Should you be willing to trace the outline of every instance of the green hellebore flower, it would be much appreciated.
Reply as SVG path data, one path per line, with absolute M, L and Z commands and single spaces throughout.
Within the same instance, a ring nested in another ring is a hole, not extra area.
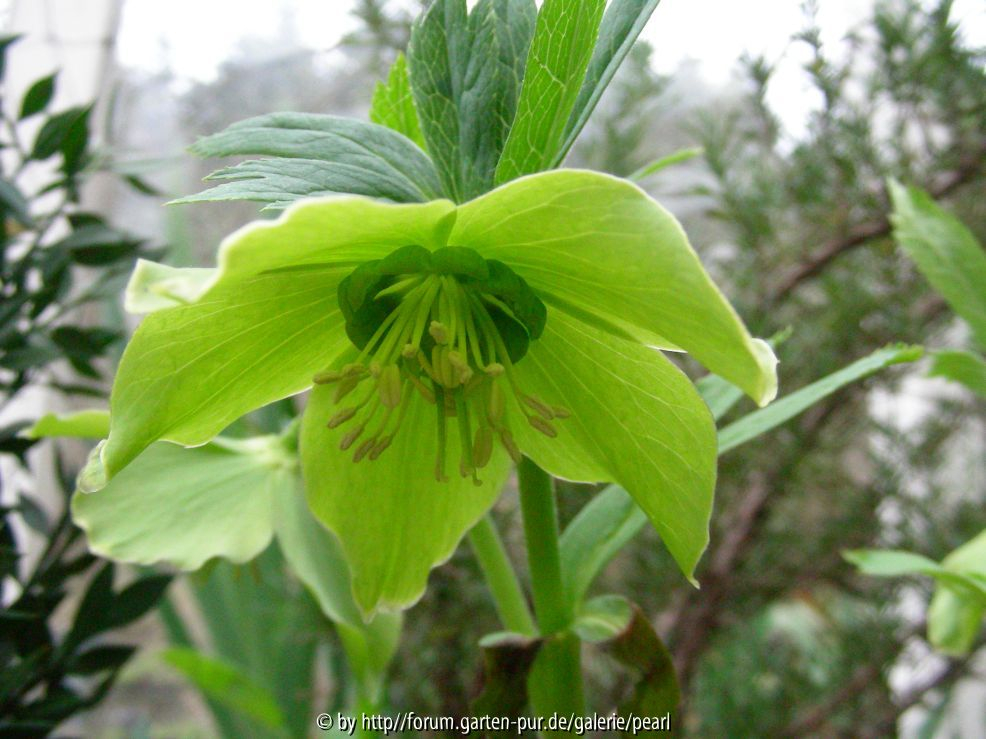
M 561 170 L 520 178 L 460 206 L 444 200 L 421 204 L 392 204 L 349 195 L 300 201 L 275 221 L 250 224 L 222 243 L 217 270 L 186 272 L 144 263 L 133 277 L 127 300 L 130 308 L 153 310 L 137 330 L 121 361 L 111 397 L 112 430 L 83 476 L 85 486 L 96 490 L 156 440 L 202 445 L 245 412 L 312 387 L 301 430 L 301 456 L 308 502 L 316 517 L 338 536 L 352 569 L 354 596 L 365 613 L 404 607 L 421 597 L 430 569 L 449 557 L 465 532 L 489 509 L 506 479 L 512 455 L 523 453 L 557 477 L 582 481 L 614 481 L 626 488 L 648 515 L 681 568 L 689 578 L 705 546 L 715 478 L 716 440 L 712 417 L 688 379 L 655 347 L 686 351 L 764 405 L 776 395 L 775 357 L 765 342 L 753 339 L 707 275 L 675 219 L 633 183 L 587 171 Z

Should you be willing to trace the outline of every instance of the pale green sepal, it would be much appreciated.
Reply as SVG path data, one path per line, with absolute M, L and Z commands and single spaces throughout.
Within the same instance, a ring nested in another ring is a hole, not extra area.
M 623 486 L 646 513 L 686 576 L 690 578 L 707 542 L 716 472 L 716 431 L 710 411 L 688 379 L 657 350 L 623 341 L 550 309 L 545 333 L 516 368 L 520 387 L 549 404 L 567 407 L 572 416 L 553 422 L 559 437 L 551 440 L 527 425 L 516 405 L 511 415 L 513 430 L 522 451 L 555 476 L 578 481 L 613 481 Z
M 292 570 L 311 592 L 328 618 L 337 624 L 344 623 L 362 629 L 363 620 L 352 598 L 349 569 L 338 540 L 316 520 L 307 504 L 301 479 L 296 477 L 290 488 L 274 499 L 274 524 L 280 548 Z
M 139 258 L 125 290 L 124 307 L 126 311 L 136 314 L 150 313 L 162 309 L 195 302 L 217 278 L 217 270 L 206 268 L 178 268 Z
M 365 624 L 353 599 L 351 579 L 343 551 L 337 539 L 316 520 L 308 506 L 300 479 L 295 475 L 290 485 L 274 498 L 274 526 L 279 546 L 294 574 L 306 585 L 327 617 L 334 622 L 344 647 L 349 665 L 358 683 L 360 696 L 374 703 L 382 698 L 385 674 L 398 646 L 402 623 L 400 614 L 378 614 L 371 623 Z
M 339 451 L 340 432 L 326 428 L 326 421 L 334 414 L 333 389 L 324 385 L 313 389 L 304 417 L 301 436 L 301 454 L 308 502 L 316 517 L 339 538 L 353 574 L 353 591 L 365 619 L 380 611 L 404 609 L 418 600 L 424 591 L 429 571 L 449 558 L 464 535 L 490 508 L 507 477 L 509 466 L 506 455 L 498 449 L 488 467 L 478 473 L 484 484 L 476 488 L 471 479 L 458 476 L 459 449 L 454 426 L 450 426 L 447 467 L 450 482 L 437 483 L 434 476 L 436 455 L 435 408 L 415 393 L 402 426 L 393 443 L 377 461 L 352 462 L 353 451 Z
M 489 259 L 501 259 L 524 278 L 546 303 L 563 309 L 571 305 L 600 319 L 597 325 L 611 324 L 629 331 L 644 343 L 661 345 L 663 339 L 689 352 L 712 371 L 740 387 L 759 404 L 766 404 L 777 394 L 776 359 L 768 344 L 754 339 L 705 271 L 675 218 L 637 186 L 625 180 L 593 172 L 560 169 L 516 180 L 460 207 L 449 241 L 454 245 L 468 245 Z
M 146 565 L 165 562 L 184 570 L 196 570 L 213 557 L 223 557 L 240 564 L 253 558 L 269 544 L 273 531 L 273 498 L 295 483 L 291 457 L 280 451 L 281 440 L 276 437 L 258 437 L 247 442 L 248 453 L 235 452 L 212 444 L 189 450 L 170 443 L 155 443 L 97 493 L 74 495 L 71 506 L 74 521 L 86 532 L 91 551 L 107 558 Z
M 233 277 L 277 270 L 295 270 L 306 267 L 333 267 L 350 271 L 362 262 L 382 258 L 401 246 L 418 244 L 430 249 L 446 246 L 448 234 L 455 217 L 455 205 L 448 200 L 437 200 L 426 203 L 400 204 L 381 201 L 359 196 L 340 195 L 302 200 L 291 206 L 277 219 L 254 221 L 225 238 L 219 248 L 218 260 L 223 280 Z
M 34 439 L 53 437 L 93 438 L 100 439 L 105 437 L 109 431 L 109 410 L 89 409 L 63 415 L 51 413 L 45 415 L 36 421 L 34 425 L 23 431 L 19 434 L 25 438 Z
M 251 223 L 225 240 L 220 248 L 219 271 L 212 285 L 196 302 L 150 313 L 139 327 L 123 355 L 111 396 L 112 427 L 102 454 L 105 476 L 110 479 L 152 442 L 163 439 L 189 445 L 203 444 L 244 413 L 309 388 L 313 374 L 324 369 L 349 345 L 337 301 L 336 285 L 361 262 L 384 257 L 399 246 L 416 243 L 429 248 L 444 246 L 456 209 L 447 201 L 408 205 L 388 204 L 360 197 L 342 196 L 298 202 L 276 220 Z

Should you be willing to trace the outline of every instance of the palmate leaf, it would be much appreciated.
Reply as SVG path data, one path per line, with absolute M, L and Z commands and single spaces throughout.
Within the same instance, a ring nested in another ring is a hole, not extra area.
M 493 187 L 494 172 L 513 120 L 536 15 L 534 0 L 481 0 L 467 17 L 465 0 L 437 0 L 414 26 L 408 50 L 408 65 L 422 130 L 428 149 L 441 170 L 448 192 L 457 200 L 467 200 Z
M 552 168 L 562 147 L 567 126 L 585 77 L 597 38 L 606 0 L 585 0 L 573 3 L 568 0 L 545 0 L 538 14 L 536 28 L 529 53 L 517 112 L 496 171 L 496 183 L 500 184 L 519 177 Z
M 175 203 L 230 200 L 251 200 L 265 203 L 271 208 L 281 208 L 300 198 L 336 193 L 356 194 L 399 202 L 424 202 L 441 196 L 442 188 L 433 163 L 411 140 L 385 126 L 333 116 L 297 113 L 274 113 L 239 122 L 221 132 L 201 139 L 191 147 L 192 152 L 205 157 L 252 155 L 270 156 L 274 159 L 252 160 L 222 169 L 210 175 L 209 179 L 230 181 L 200 193 L 177 199 Z
M 378 82 L 375 88 L 369 113 L 370 120 L 374 123 L 387 127 L 407 137 L 423 150 L 426 146 L 421 130 L 419 117 L 415 105 L 407 68 L 406 56 L 400 53 L 391 67 L 386 82 Z
M 606 89 L 655 10 L 660 0 L 612 0 L 604 15 L 599 28 L 598 40 L 565 131 L 564 141 L 554 157 L 554 165 L 559 167 L 591 115 Z M 666 166 L 675 162 L 668 161 L 662 164 Z M 674 161 L 684 161 L 680 158 Z

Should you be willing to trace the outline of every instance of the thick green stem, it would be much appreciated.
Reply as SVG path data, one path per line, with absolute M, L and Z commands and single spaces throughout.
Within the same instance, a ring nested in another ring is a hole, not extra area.
M 547 636 L 563 631 L 571 625 L 574 615 L 568 607 L 562 580 L 559 549 L 559 535 L 556 505 L 552 481 L 550 476 L 529 459 L 524 458 L 518 466 L 520 496 L 531 577 L 535 610 L 541 634 Z
M 537 631 L 524 594 L 495 525 L 487 514 L 469 533 L 470 543 L 477 558 L 494 601 L 495 607 L 503 625 L 507 630 L 530 636 L 535 635 Z
M 581 644 L 579 638 L 569 630 L 574 619 L 574 611 L 568 606 L 563 586 L 559 549 L 559 530 L 555 496 L 551 477 L 530 460 L 525 457 L 518 466 L 520 495 L 535 609 L 541 635 L 545 638 L 528 681 L 529 699 L 536 714 L 546 718 L 552 714 L 583 714 L 584 706 L 580 659 Z M 555 736 L 554 732 L 544 732 L 544 736 Z

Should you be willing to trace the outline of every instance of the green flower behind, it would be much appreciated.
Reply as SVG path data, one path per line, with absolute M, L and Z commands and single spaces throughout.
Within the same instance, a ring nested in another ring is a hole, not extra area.
M 143 263 L 131 283 L 128 306 L 153 311 L 140 325 L 123 357 L 111 397 L 112 430 L 83 477 L 89 489 L 99 488 L 159 439 L 189 446 L 206 443 L 238 416 L 314 385 L 302 422 L 301 454 L 307 499 L 316 517 L 338 536 L 352 570 L 355 598 L 365 613 L 407 606 L 421 595 L 430 569 L 449 557 L 464 533 L 489 509 L 507 478 L 511 460 L 525 454 L 554 475 L 571 480 L 619 483 L 635 497 L 688 577 L 705 547 L 715 479 L 716 431 L 708 410 L 687 378 L 657 349 L 684 350 L 764 405 L 776 394 L 775 358 L 766 343 L 753 339 L 708 277 L 674 218 L 632 183 L 592 172 L 561 170 L 517 179 L 459 207 L 446 200 L 400 205 L 350 195 L 300 200 L 276 220 L 251 224 L 223 242 L 217 270 L 186 272 Z

